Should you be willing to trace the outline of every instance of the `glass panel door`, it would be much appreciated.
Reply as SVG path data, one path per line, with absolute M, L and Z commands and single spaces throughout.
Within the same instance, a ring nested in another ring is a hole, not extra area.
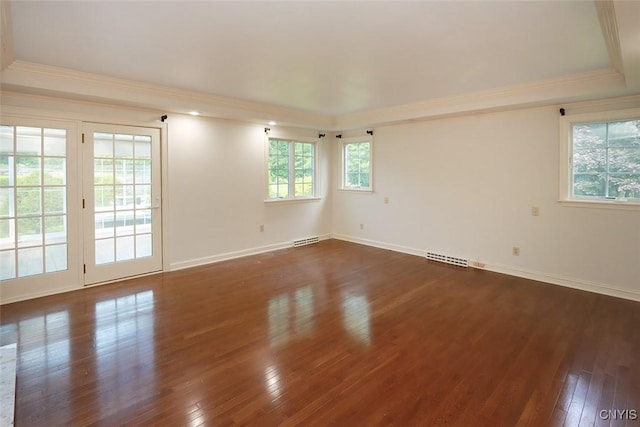
M 83 152 L 84 168 L 85 261 L 86 265 L 85 284 L 92 284 L 162 270 L 161 246 L 160 135 L 157 129 L 91 124 L 85 124 Z
M 77 174 L 74 166 L 76 162 L 76 129 L 74 124 L 67 122 L 35 119 L 2 117 L 0 125 L 0 292 L 4 301 L 45 294 L 68 287 L 78 278 L 78 229 L 72 226 L 79 223 L 78 215 Z

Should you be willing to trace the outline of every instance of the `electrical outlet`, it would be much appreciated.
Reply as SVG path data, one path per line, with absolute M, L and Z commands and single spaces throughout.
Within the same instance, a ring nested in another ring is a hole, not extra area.
M 360 226 L 360 230 L 363 230 L 364 228 L 364 226 L 361 222 Z
M 534 216 L 538 216 L 540 215 L 540 211 L 539 207 L 535 206 L 531 208 L 531 215 Z
M 264 232 L 264 225 L 260 225 L 259 230 L 261 231 L 259 232 Z
M 513 246 L 512 253 L 515 256 L 519 256 L 520 254 L 520 248 L 518 247 L 514 247 Z
M 485 268 L 485 264 L 479 261 L 473 261 L 472 264 L 473 267 L 483 269 L 481 268 Z

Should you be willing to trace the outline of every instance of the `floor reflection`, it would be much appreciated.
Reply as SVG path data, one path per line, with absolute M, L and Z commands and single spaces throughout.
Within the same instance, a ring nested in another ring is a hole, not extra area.
M 278 371 L 276 367 L 272 365 L 265 368 L 265 387 L 268 392 L 271 396 L 274 401 L 280 398 L 282 392 L 281 387 L 280 377 Z
M 69 316 L 68 311 L 62 311 L 20 321 L 18 324 L 19 337 L 29 337 L 29 341 L 22 342 L 23 349 L 20 352 L 20 361 L 21 365 L 25 365 L 44 366 L 45 368 L 64 367 L 68 366 L 70 354 L 69 331 Z M 32 346 L 33 343 L 43 344 L 44 350 L 40 345 Z
M 132 396 L 137 396 L 141 399 L 146 398 L 155 386 L 154 299 L 154 292 L 150 290 L 96 303 L 95 310 L 96 323 L 94 336 L 96 364 L 98 376 L 98 386 L 96 391 L 100 396 L 101 418 L 112 414 L 118 409 L 134 403 L 130 401 Z
M 296 336 L 301 337 L 310 335 L 313 330 L 314 302 L 314 295 L 313 290 L 310 286 L 302 288 L 296 290 L 294 298 L 295 302 L 295 310 L 294 329 Z
M 68 401 L 70 397 L 72 371 L 70 367 L 71 352 L 69 336 L 69 312 L 65 310 L 19 321 L 17 325 L 19 340 L 18 363 L 20 388 L 28 392 L 41 392 L 53 401 Z M 60 411 L 58 415 L 65 416 Z
M 313 333 L 314 305 L 314 292 L 311 286 L 296 289 L 292 299 L 289 294 L 282 294 L 270 299 L 268 305 L 269 335 L 269 341 L 272 346 L 277 346 L 287 344 L 290 339 L 308 336 Z
M 276 346 L 287 343 L 289 340 L 289 296 L 285 294 L 270 299 L 269 302 L 268 314 L 269 322 L 269 341 L 272 346 Z
M 358 295 L 348 294 L 343 297 L 343 319 L 345 330 L 353 337 L 362 343 L 367 345 L 371 345 L 370 317 L 369 304 L 366 296 Z

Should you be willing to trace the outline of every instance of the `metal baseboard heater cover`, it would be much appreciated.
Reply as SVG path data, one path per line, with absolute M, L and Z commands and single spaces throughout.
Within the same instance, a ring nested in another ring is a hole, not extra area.
M 308 245 L 318 243 L 319 241 L 319 237 L 316 236 L 303 239 L 296 240 L 293 242 L 293 246 L 296 247 Z
M 467 259 L 464 259 L 436 253 L 431 252 L 427 252 L 426 257 L 427 259 L 435 261 L 449 264 L 461 267 L 468 267 L 469 263 Z

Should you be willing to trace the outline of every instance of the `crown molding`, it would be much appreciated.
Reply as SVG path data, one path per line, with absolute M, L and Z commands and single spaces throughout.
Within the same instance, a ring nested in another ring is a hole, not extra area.
M 204 116 L 264 124 L 273 119 L 283 126 L 331 131 L 338 131 L 482 112 L 560 104 L 627 95 L 624 76 L 613 69 L 599 70 L 570 76 L 466 94 L 427 100 L 421 102 L 331 117 L 310 112 L 182 90 L 146 83 L 116 78 L 16 60 L 2 72 L 2 87 L 3 91 L 102 104 L 119 105 L 134 108 L 182 114 L 197 109 Z
M 334 128 L 341 130 L 384 125 L 402 122 L 505 109 L 556 104 L 566 102 L 575 102 L 592 99 L 625 95 L 625 77 L 613 69 L 604 69 L 559 78 L 544 80 L 501 88 L 427 100 L 421 102 L 343 115 L 334 119 Z
M 622 66 L 626 81 L 627 88 L 631 90 L 640 91 L 640 1 L 618 1 L 616 0 L 611 7 L 613 13 L 619 40 Z
M 79 71 L 15 60 L 10 1 L 0 1 L 0 57 L 2 90 L 48 97 L 183 114 L 194 109 L 206 116 L 262 124 L 274 119 L 282 126 L 338 131 L 482 112 L 560 104 L 639 94 L 640 92 L 640 1 L 612 0 L 593 0 L 609 57 L 611 68 L 530 83 L 453 96 L 427 100 L 415 103 L 332 116 L 291 108 L 224 97 Z
M 36 117 L 46 119 L 67 120 L 71 121 L 110 122 L 126 125 L 139 126 L 154 124 L 160 122 L 161 115 L 166 113 L 163 111 L 153 110 L 114 104 L 107 104 L 103 102 L 94 102 L 36 95 L 23 92 L 16 92 L 1 90 L 0 95 L 2 101 L 0 116 L 6 115 Z
M 11 8 L 10 2 L 6 1 L 1 1 L 0 4 L 0 70 L 5 70 L 14 60 L 13 34 Z
M 583 101 L 566 104 L 557 104 L 549 107 L 555 108 L 560 107 L 566 107 L 567 109 L 566 115 L 587 113 L 592 111 L 615 110 L 621 110 L 633 108 L 640 108 L 640 94 L 632 95 L 611 98 L 606 98 Z
M 609 57 L 611 67 L 619 73 L 624 73 L 622 55 L 613 0 L 595 0 L 595 5 L 599 22 Z
M 20 60 L 16 60 L 2 72 L 2 86 L 3 90 L 95 102 L 101 102 L 182 114 L 196 109 L 204 116 L 265 124 L 272 119 L 282 125 L 318 129 L 330 128 L 332 122 L 331 117 L 295 109 L 223 97 L 141 82 L 33 63 Z

